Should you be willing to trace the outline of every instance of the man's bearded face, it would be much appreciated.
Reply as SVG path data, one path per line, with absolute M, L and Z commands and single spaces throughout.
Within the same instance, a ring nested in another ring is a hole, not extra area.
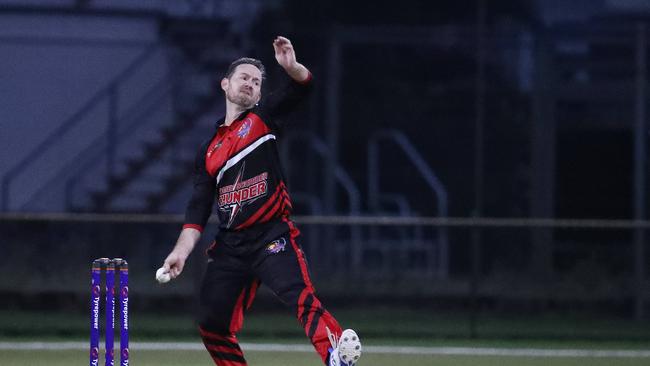
M 262 78 L 261 71 L 253 65 L 249 64 L 242 64 L 237 66 L 234 72 L 230 78 L 222 80 L 222 88 L 228 101 L 238 105 L 245 109 L 249 109 L 255 106 L 260 99 L 261 95 L 261 88 Z

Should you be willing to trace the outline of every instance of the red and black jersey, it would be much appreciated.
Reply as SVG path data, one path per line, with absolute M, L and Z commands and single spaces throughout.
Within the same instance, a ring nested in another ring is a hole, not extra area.
M 207 222 L 215 203 L 218 211 L 219 231 L 216 240 L 233 246 L 237 246 L 250 240 L 270 239 L 289 230 L 288 224 L 292 206 L 280 165 L 276 140 L 282 127 L 277 118 L 291 111 L 307 95 L 311 85 L 311 76 L 305 81 L 300 83 L 292 80 L 283 88 L 272 94 L 259 106 L 243 112 L 230 126 L 223 125 L 224 119 L 220 120 L 215 134 L 199 148 L 195 162 L 193 193 L 186 210 L 185 227 L 191 227 L 202 231 Z

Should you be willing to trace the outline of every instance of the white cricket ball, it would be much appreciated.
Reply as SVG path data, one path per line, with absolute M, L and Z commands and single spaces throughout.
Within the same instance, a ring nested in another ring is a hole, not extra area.
M 156 272 L 156 279 L 160 284 L 169 282 L 171 278 L 169 272 L 166 272 L 164 267 L 160 267 Z

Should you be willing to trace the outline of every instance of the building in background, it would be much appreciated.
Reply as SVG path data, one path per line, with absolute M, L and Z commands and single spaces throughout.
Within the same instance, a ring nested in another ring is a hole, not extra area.
M 641 0 L 561 1 L 487 1 L 483 0 L 375 2 L 318 1 L 41 1 L 0 1 L 0 204 L 4 212 L 182 213 L 191 187 L 190 177 L 196 146 L 210 135 L 223 108 L 218 83 L 229 61 L 247 54 L 274 65 L 269 42 L 277 33 L 289 35 L 314 74 L 317 87 L 311 103 L 295 116 L 294 128 L 283 137 L 282 153 L 298 214 L 411 217 L 476 217 L 645 219 L 647 178 L 646 157 L 647 59 L 649 4 Z M 340 295 L 357 286 L 363 294 L 383 295 L 397 285 L 407 297 L 497 299 L 498 304 L 535 302 L 543 309 L 557 302 L 569 308 L 582 301 L 603 302 L 605 308 L 630 313 L 646 275 L 635 259 L 648 263 L 639 232 L 536 228 L 476 230 L 433 227 L 317 227 L 305 230 L 316 273 L 347 264 L 340 261 L 341 250 L 328 251 L 332 243 L 356 246 L 354 282 L 336 278 L 324 289 Z M 7 222 L 3 239 L 17 246 L 62 238 L 73 248 L 90 248 L 93 231 L 111 233 L 111 227 L 87 228 L 80 234 L 60 227 L 56 235 L 38 226 L 28 236 Z M 133 237 L 153 252 L 157 242 L 168 240 L 165 229 L 152 236 L 132 228 L 128 235 L 107 236 L 120 241 Z M 384 288 L 363 287 L 372 280 L 386 284 Z M 269 66 L 270 85 L 281 76 Z M 16 258 L 29 258 L 32 253 L 17 251 Z M 99 247 L 109 247 L 112 239 L 102 239 Z

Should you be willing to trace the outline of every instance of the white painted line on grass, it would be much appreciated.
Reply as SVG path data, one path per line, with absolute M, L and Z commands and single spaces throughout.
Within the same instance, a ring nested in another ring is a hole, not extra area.
M 650 358 L 650 350 L 605 350 L 518 348 L 455 347 L 421 347 L 399 346 L 364 346 L 364 352 L 370 354 L 440 355 L 463 356 L 502 356 L 525 357 L 567 357 L 590 358 Z M 0 342 L 0 350 L 86 350 L 90 346 L 85 342 Z M 140 350 L 166 350 L 199 351 L 204 350 L 204 346 L 198 342 L 132 342 L 129 349 L 133 352 Z M 310 345 L 295 344 L 243 343 L 241 346 L 244 351 L 289 352 L 315 352 Z

